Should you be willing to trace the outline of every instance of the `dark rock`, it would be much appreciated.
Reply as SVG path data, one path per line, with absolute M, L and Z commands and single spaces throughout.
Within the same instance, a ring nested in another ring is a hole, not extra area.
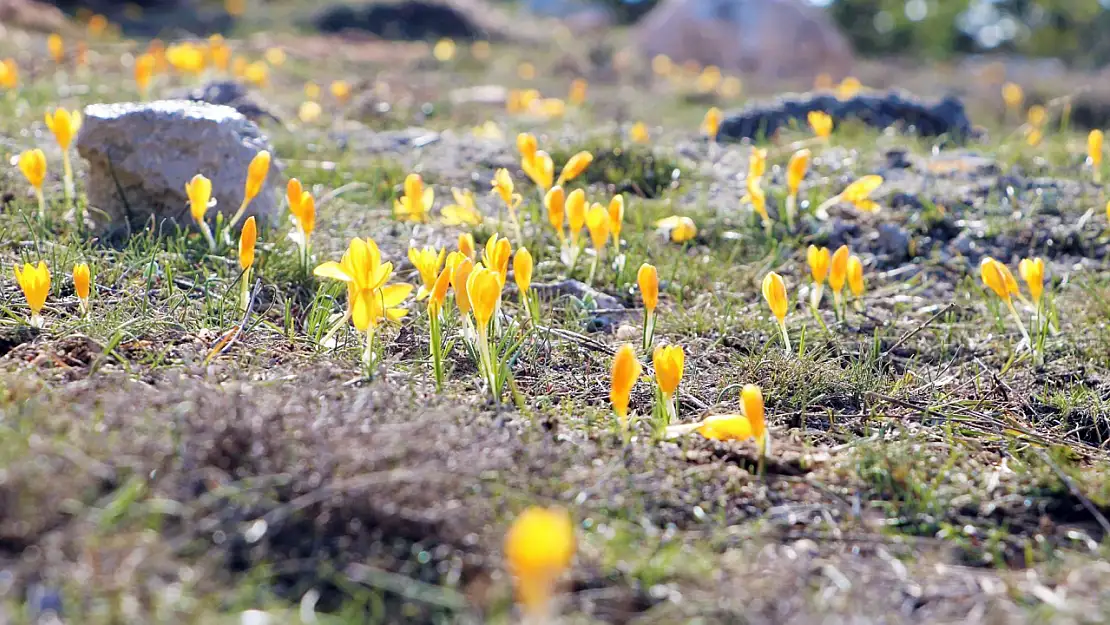
M 897 192 L 888 198 L 887 202 L 891 209 L 908 209 L 917 211 L 924 209 L 924 205 L 919 197 L 913 194 L 902 192 Z
M 771 136 L 784 126 L 807 127 L 807 115 L 813 111 L 822 111 L 830 115 L 835 124 L 854 119 L 879 129 L 896 126 L 924 137 L 932 137 L 946 134 L 959 141 L 974 137 L 975 133 L 960 100 L 950 96 L 932 104 L 907 94 L 892 91 L 884 94 L 862 94 L 843 100 L 827 93 L 788 95 L 771 102 L 757 102 L 729 116 L 722 122 L 717 135 L 718 141 L 753 139 Z
M 886 162 L 885 167 L 889 169 L 907 169 L 912 167 L 912 163 L 909 158 L 907 150 L 899 148 L 888 150 L 885 155 Z
M 908 232 L 899 225 L 888 222 L 878 224 L 876 236 L 876 244 L 880 251 L 889 254 L 894 262 L 904 261 L 909 258 L 910 236 Z
M 251 96 L 247 88 L 241 84 L 232 80 L 214 81 L 199 87 L 177 94 L 176 99 L 186 100 L 233 107 L 247 118 L 257 123 L 264 119 L 269 119 L 281 123 L 280 119 L 257 103 Z
M 326 8 L 314 18 L 314 23 L 320 31 L 332 33 L 348 30 L 365 31 L 385 39 L 414 41 L 447 38 L 458 40 L 488 39 L 491 35 L 475 16 L 455 5 L 443 2 L 416 0 L 405 0 L 398 2 L 361 5 L 337 5 Z
M 851 245 L 854 239 L 858 237 L 860 230 L 859 224 L 838 218 L 833 219 L 825 223 L 823 228 L 827 238 L 827 246 L 830 250 L 834 250 L 842 245 Z

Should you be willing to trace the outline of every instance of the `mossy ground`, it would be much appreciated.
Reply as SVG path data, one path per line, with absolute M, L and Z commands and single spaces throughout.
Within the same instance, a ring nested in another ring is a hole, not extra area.
M 433 390 L 422 303 L 384 340 L 384 364 L 369 381 L 360 367 L 357 336 L 342 332 L 334 349 L 318 346 L 328 314 L 343 310 L 342 289 L 303 275 L 283 228 L 264 234 L 257 273 L 262 285 L 247 327 L 222 354 L 212 350 L 240 321 L 235 260 L 208 253 L 197 234 L 138 235 L 119 247 L 78 236 L 60 203 L 59 154 L 40 119 L 45 108 L 133 97 L 135 89 L 119 58 L 137 48 L 122 42 L 93 43 L 89 68 L 57 68 L 45 54 L 44 36 L 31 35 L 19 45 L 24 87 L 14 97 L 0 96 L 0 152 L 48 149 L 53 219 L 43 227 L 28 220 L 34 201 L 14 166 L 0 171 L 0 265 L 45 259 L 55 274 L 44 331 L 25 327 L 26 307 L 12 278 L 0 282 L 0 620 L 29 621 L 37 589 L 58 594 L 72 622 L 234 622 L 245 609 L 271 610 L 280 622 L 297 622 L 298 602 L 318 595 L 319 622 L 508 622 L 514 617 L 499 544 L 512 515 L 529 504 L 563 505 L 578 522 L 579 552 L 560 610 L 569 622 L 1103 622 L 1109 612 L 1107 550 L 1110 333 L 1110 274 L 1105 265 L 1105 196 L 1082 166 L 1084 134 L 1055 130 L 1035 149 L 1000 118 L 995 92 L 968 93 L 971 110 L 991 131 L 982 143 L 933 156 L 933 144 L 894 133 L 849 127 L 822 146 L 802 192 L 817 204 L 863 173 L 884 173 L 878 215 L 834 210 L 833 227 L 806 217 L 793 232 L 779 223 L 770 238 L 739 199 L 749 146 L 707 145 L 696 129 L 706 106 L 740 104 L 691 93 L 693 80 L 656 80 L 640 65 L 557 41 L 537 48 L 497 44 L 484 62 L 461 45 L 456 61 L 437 63 L 423 44 L 347 41 L 269 31 L 233 41 L 236 51 L 257 59 L 270 44 L 288 51 L 259 98 L 286 123 L 264 125 L 287 169 L 321 195 L 315 259 L 337 259 L 350 236 L 373 236 L 403 281 L 419 280 L 404 256 L 409 245 L 454 246 L 458 228 L 395 223 L 390 210 L 405 174 L 418 169 L 446 204 L 451 185 L 472 188 L 488 221 L 474 231 L 480 242 L 498 228 L 488 181 L 497 166 L 515 167 L 515 132 L 533 130 L 558 164 L 582 148 L 599 156 L 582 181 L 595 202 L 625 192 L 624 268 L 606 259 L 593 284 L 627 309 L 597 312 L 589 298 L 560 296 L 543 305 L 542 325 L 521 348 L 505 404 L 490 403 L 462 346 L 451 351 L 446 390 Z M 624 446 L 607 404 L 610 349 L 640 337 L 635 268 L 650 259 L 664 280 L 657 339 L 687 349 L 679 418 L 735 411 L 744 382 L 762 386 L 776 445 L 761 475 L 753 444 L 658 440 L 646 381 L 633 392 L 634 437 Z M 787 319 L 798 354 L 785 354 L 758 287 L 767 270 L 782 272 L 792 293 L 808 283 L 803 248 L 810 243 L 848 242 L 865 261 L 868 290 L 858 311 L 837 322 L 826 303 L 819 321 L 800 303 Z M 1018 347 L 1018 331 L 977 279 L 977 258 L 987 252 L 1015 267 L 1020 256 L 1045 256 L 1058 333 L 1046 336 L 1044 366 Z M 535 88 L 556 97 L 579 75 L 591 79 L 588 102 L 557 121 L 507 115 L 501 106 L 452 101 L 451 90 L 485 84 Z M 515 171 L 538 283 L 588 276 L 585 261 L 568 274 L 531 184 Z M 296 120 L 303 82 L 352 81 L 355 96 L 346 106 L 323 95 L 324 117 L 312 125 Z M 414 126 L 443 132 L 427 147 L 365 147 L 377 132 Z M 89 317 L 80 318 L 68 270 L 79 260 L 91 263 L 97 288 Z M 675 213 L 693 217 L 700 234 L 683 246 L 655 234 L 654 220 Z M 775 139 L 768 184 L 776 206 L 791 142 L 809 140 L 802 131 Z M 940 68 L 901 77 L 909 88 L 938 91 L 948 75 Z M 911 238 L 908 254 L 890 250 L 876 233 L 894 223 Z M 628 125 L 642 118 L 652 130 L 647 146 L 629 143 Z M 490 119 L 504 137 L 472 137 L 472 127 Z M 516 77 L 520 60 L 536 64 L 534 81 Z M 162 77 L 157 94 L 171 93 L 185 80 Z M 970 149 L 994 168 L 963 167 Z M 890 154 L 903 151 L 912 165 L 893 168 Z

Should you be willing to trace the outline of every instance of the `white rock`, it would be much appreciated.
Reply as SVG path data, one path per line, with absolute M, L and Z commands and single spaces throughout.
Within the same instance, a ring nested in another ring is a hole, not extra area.
M 89 163 L 87 193 L 91 216 L 99 225 L 114 231 L 145 228 L 153 215 L 157 227 L 192 224 L 184 184 L 199 172 L 212 180 L 216 207 L 207 213 L 210 220 L 219 211 L 229 217 L 237 211 L 243 199 L 248 165 L 258 151 L 273 149 L 255 124 L 231 107 L 179 100 L 166 100 L 146 103 L 93 104 L 84 108 L 84 121 L 77 139 L 77 151 Z M 247 215 L 255 215 L 260 222 L 275 226 L 279 215 L 278 190 L 283 182 L 279 164 L 275 158 L 262 191 L 250 204 Z

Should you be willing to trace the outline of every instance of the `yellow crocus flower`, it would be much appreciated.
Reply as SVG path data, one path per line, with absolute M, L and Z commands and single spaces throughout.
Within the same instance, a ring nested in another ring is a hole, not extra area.
M 620 237 L 622 229 L 625 210 L 625 204 L 623 195 L 618 194 L 611 199 L 608 207 L 609 223 L 609 227 L 610 233 L 613 239 L 616 252 L 619 253 L 620 249 Z
M 720 109 L 716 107 L 711 107 L 704 115 L 701 125 L 701 132 L 707 136 L 712 141 L 716 141 L 717 135 L 722 118 L 722 113 Z
M 240 233 L 238 248 L 238 257 L 240 266 L 244 271 L 248 270 L 253 266 L 255 259 L 255 250 L 257 239 L 257 228 L 254 216 L 251 216 L 246 220 Z
M 265 150 L 261 150 L 255 154 L 248 166 L 247 176 L 244 186 L 244 199 L 229 223 L 229 227 L 234 227 L 244 215 L 251 201 L 259 195 L 267 177 L 271 163 L 271 153 Z
M 486 242 L 483 253 L 483 261 L 487 269 L 497 274 L 501 286 L 503 287 L 507 280 L 508 268 L 512 253 L 509 240 L 494 233 Z
M 463 225 L 474 226 L 481 224 L 483 218 L 475 203 L 474 195 L 469 189 L 463 190 L 453 187 L 451 190 L 455 203 L 442 207 L 441 214 L 444 225 L 453 226 Z
M 82 314 L 87 314 L 89 307 L 89 302 L 91 287 L 91 272 L 89 267 L 85 262 L 74 266 L 72 274 L 75 292 L 78 298 L 80 307 Z
M 763 280 L 761 287 L 762 293 L 778 323 L 781 331 L 786 351 L 791 351 L 785 320 L 789 305 L 789 298 L 783 277 L 775 272 L 769 272 Z
M 566 197 L 564 189 L 560 186 L 556 185 L 549 189 L 545 195 L 543 201 L 547 214 L 548 221 L 556 231 L 558 239 L 562 242 L 565 238 L 564 224 L 566 220 L 566 208 L 565 203 Z
M 457 245 L 459 251 L 468 258 L 472 260 L 476 258 L 476 243 L 472 233 L 462 233 L 458 236 Z
M 675 396 L 684 373 L 684 349 L 679 345 L 657 346 L 653 352 L 653 364 L 655 371 L 656 383 L 662 395 L 668 423 L 677 417 L 677 408 L 675 400 Z
M 628 430 L 628 412 L 631 390 L 642 374 L 642 366 L 636 356 L 632 346 L 626 343 L 618 349 L 611 365 L 611 377 L 610 400 L 623 432 Z
M 587 98 L 588 82 L 584 79 L 575 79 L 571 84 L 569 91 L 567 100 L 574 106 L 580 106 L 585 103 Z
M 572 180 L 582 174 L 592 162 L 594 157 L 589 151 L 580 151 L 572 156 L 564 166 L 560 174 L 556 184 L 561 185 Z
M 506 537 L 504 550 L 509 569 L 514 581 L 517 600 L 529 620 L 535 622 L 545 622 L 550 611 L 550 605 L 556 591 L 559 578 L 570 565 L 576 549 L 573 524 L 568 514 L 562 510 L 533 507 L 526 510 L 515 520 Z
M 1044 261 L 1040 258 L 1025 258 L 1019 264 L 1019 272 L 1028 287 L 1032 300 L 1039 308 L 1044 288 Z
M 14 268 L 15 277 L 23 293 L 31 311 L 30 324 L 34 327 L 44 327 L 44 320 L 41 313 L 50 290 L 50 273 L 45 262 L 40 260 L 37 267 L 25 262 L 21 270 L 18 264 Z
M 411 173 L 406 176 L 403 186 L 404 195 L 394 202 L 394 217 L 401 221 L 410 221 L 424 223 L 428 221 L 428 215 L 434 203 L 434 192 L 431 187 L 425 188 L 421 176 L 415 173 Z
M 823 111 L 812 111 L 807 114 L 807 120 L 816 137 L 823 139 L 827 139 L 831 134 L 833 127 L 833 121 L 831 116 L 827 113 Z
M 45 218 L 46 206 L 43 188 L 47 167 L 46 157 L 42 150 L 38 148 L 21 152 L 18 161 L 19 169 L 34 189 L 39 206 L 39 219 Z
M 645 144 L 649 142 L 650 138 L 649 131 L 645 123 L 641 121 L 637 121 L 629 130 L 629 137 L 634 143 Z
M 53 60 L 57 64 L 62 64 L 65 59 L 64 42 L 60 34 L 56 33 L 53 33 L 48 36 L 47 43 L 48 50 Z
M 1091 165 L 1093 174 L 1093 181 L 1097 184 L 1101 182 L 1101 169 L 1103 157 L 1103 150 L 1104 132 L 1098 129 L 1090 131 L 1088 136 L 1087 147 L 1088 156 L 1087 161 Z
M 408 258 L 418 272 L 423 283 L 417 293 L 416 300 L 423 300 L 430 294 L 444 261 L 446 253 L 445 249 L 436 250 L 432 247 L 425 247 L 421 249 L 412 248 L 408 249 Z

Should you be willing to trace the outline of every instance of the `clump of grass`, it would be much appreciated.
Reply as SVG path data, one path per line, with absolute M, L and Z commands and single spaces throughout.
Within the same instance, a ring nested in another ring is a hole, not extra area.
M 561 147 L 552 147 L 552 157 L 555 162 L 565 162 L 576 153 L 584 150 L 593 154 L 593 161 L 581 176 L 587 184 L 603 184 L 615 194 L 624 193 L 647 198 L 656 198 L 670 190 L 676 189 L 680 183 L 682 171 L 677 161 L 665 154 L 654 152 L 649 147 L 635 144 L 615 145 L 601 141 L 595 141 L 565 150 Z

